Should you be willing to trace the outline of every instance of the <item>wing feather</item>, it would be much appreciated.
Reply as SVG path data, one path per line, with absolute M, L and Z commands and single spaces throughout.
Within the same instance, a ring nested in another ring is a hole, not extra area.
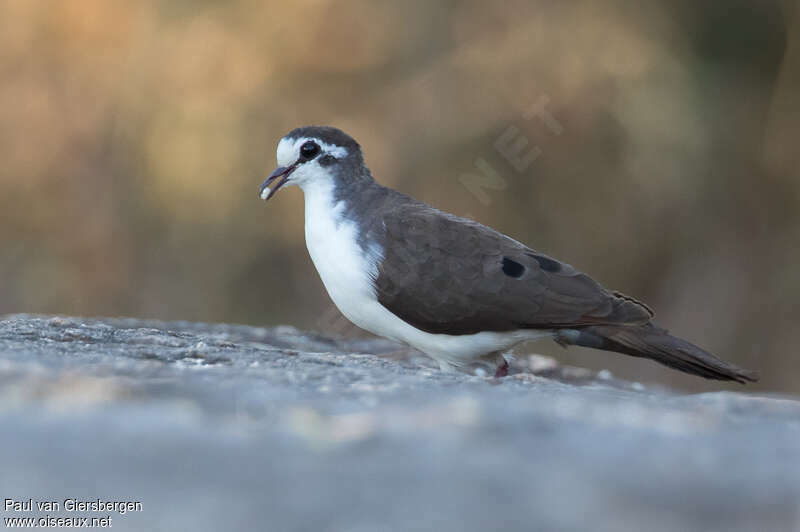
M 380 303 L 407 322 L 427 332 L 459 335 L 487 331 L 507 331 L 528 328 L 550 329 L 603 324 L 639 325 L 650 321 L 652 314 L 647 307 L 631 298 L 609 291 L 586 275 L 569 265 L 542 254 L 492 229 L 475 222 L 442 212 L 404 196 L 392 209 L 383 209 L 384 257 L 379 267 L 375 287 Z

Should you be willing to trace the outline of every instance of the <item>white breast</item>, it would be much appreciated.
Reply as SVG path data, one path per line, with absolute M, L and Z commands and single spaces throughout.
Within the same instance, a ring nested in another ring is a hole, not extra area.
M 415 328 L 390 312 L 378 301 L 373 282 L 378 273 L 378 265 L 382 259 L 382 250 L 375 244 L 365 252 L 357 242 L 357 226 L 343 216 L 346 206 L 342 201 L 334 205 L 333 184 L 323 178 L 302 185 L 305 198 L 305 232 L 307 247 L 312 260 L 330 297 L 345 317 L 358 326 L 377 335 L 409 344 L 436 359 L 443 368 L 462 367 L 485 355 L 505 350 L 523 341 L 551 335 L 550 331 L 537 331 L 525 330 L 502 333 L 490 332 L 456 336 L 428 333 Z
M 357 243 L 357 231 L 354 223 L 345 219 L 342 214 L 346 206 L 342 202 L 334 204 L 332 185 L 323 179 L 303 186 L 305 198 L 305 233 L 307 247 L 312 260 L 331 298 L 343 314 L 355 324 L 377 334 L 384 334 L 376 329 L 378 324 L 374 323 L 374 306 L 377 302 L 372 281 L 377 274 L 377 263 L 380 259 L 380 251 L 376 248 L 366 254 Z

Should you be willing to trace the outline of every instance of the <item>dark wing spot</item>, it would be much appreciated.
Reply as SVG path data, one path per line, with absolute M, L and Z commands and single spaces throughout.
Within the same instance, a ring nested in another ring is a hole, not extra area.
M 504 273 L 509 276 L 515 278 L 519 278 L 523 275 L 525 271 L 525 267 L 521 264 L 507 257 L 504 257 L 502 263 L 502 268 Z
M 560 271 L 562 267 L 560 263 L 543 255 L 539 255 L 528 253 L 528 255 L 537 261 L 541 269 L 548 272 L 556 272 Z

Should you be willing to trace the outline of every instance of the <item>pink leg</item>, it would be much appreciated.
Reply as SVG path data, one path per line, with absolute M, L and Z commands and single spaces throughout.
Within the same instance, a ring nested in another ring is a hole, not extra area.
M 508 376 L 509 366 L 508 362 L 504 359 L 502 365 L 498 366 L 498 367 L 495 374 L 495 378 L 499 378 Z

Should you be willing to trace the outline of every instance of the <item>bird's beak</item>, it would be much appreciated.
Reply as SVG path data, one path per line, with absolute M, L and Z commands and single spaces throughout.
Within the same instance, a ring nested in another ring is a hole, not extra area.
M 291 173 L 296 169 L 297 165 L 296 164 L 289 167 L 277 167 L 262 184 L 259 189 L 259 195 L 264 201 L 268 201 L 288 180 Z M 280 179 L 272 189 L 268 189 L 270 184 L 279 179 Z

